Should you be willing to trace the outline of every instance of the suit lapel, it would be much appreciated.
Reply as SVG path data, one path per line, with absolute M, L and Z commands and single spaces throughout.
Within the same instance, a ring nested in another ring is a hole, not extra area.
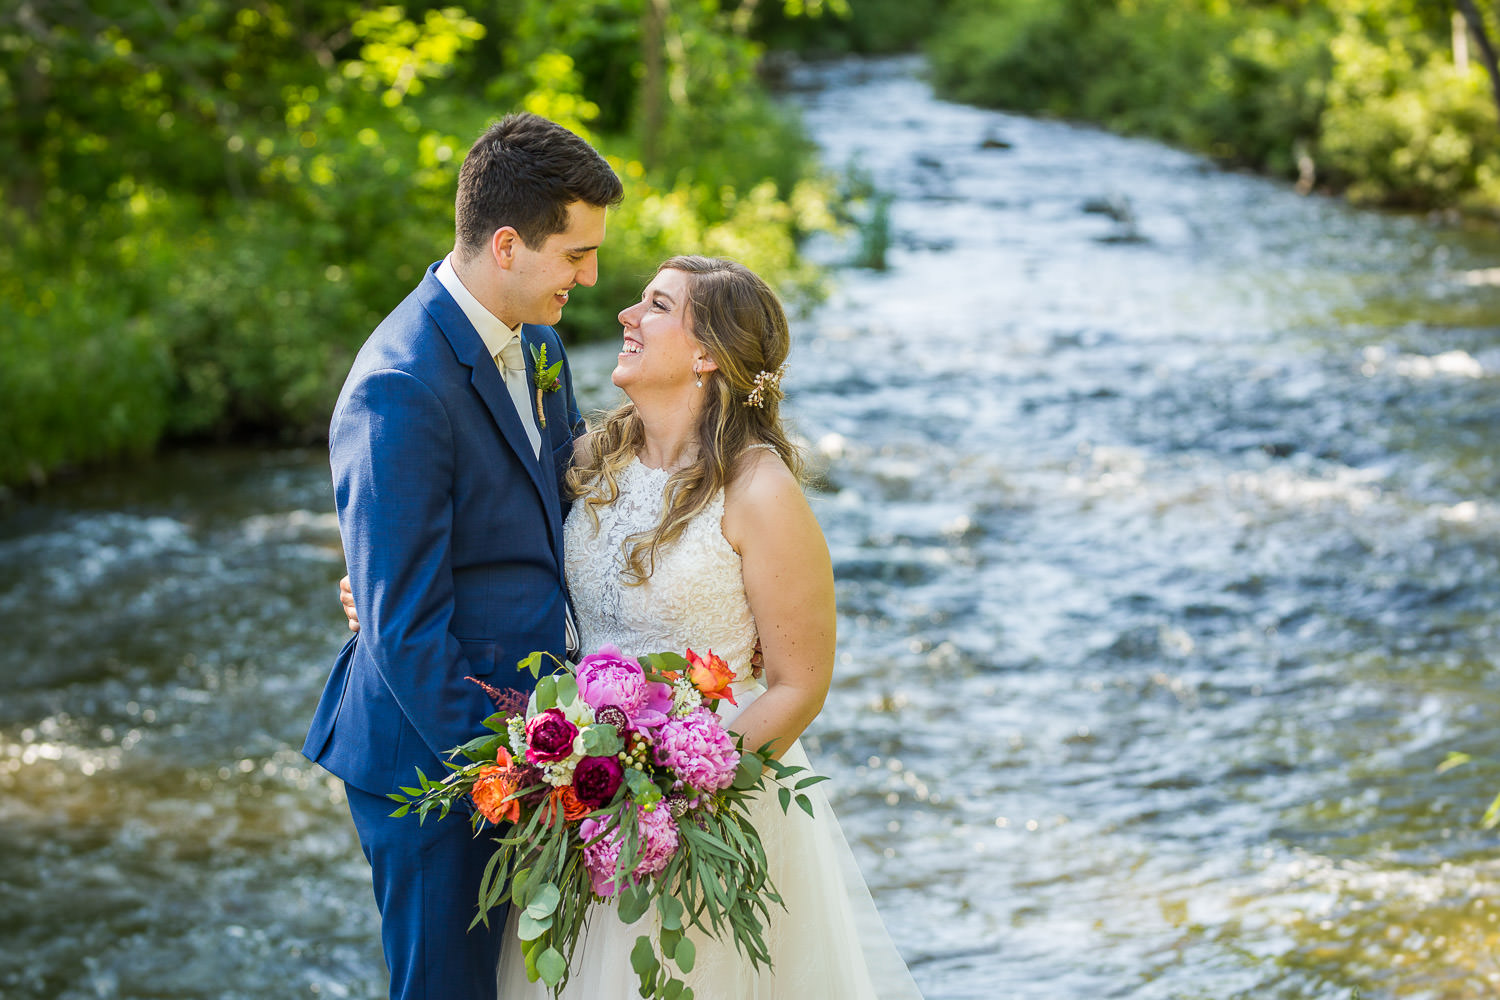
M 556 473 L 556 468 L 551 431 L 557 427 L 556 421 L 561 419 L 553 398 L 559 395 L 555 392 L 544 392 L 540 394 L 548 422 L 547 427 L 538 426 L 541 443 L 539 461 L 542 483 L 541 490 L 549 517 L 549 523 L 561 523 L 561 508 Z M 521 329 L 523 349 L 526 364 L 530 399 L 538 398 L 536 380 L 537 373 L 533 349 L 539 349 L 543 341 L 531 326 L 523 325 Z M 560 566 L 562 561 L 561 536 L 559 532 L 554 541 Z M 556 359 L 549 359 L 549 364 Z
M 516 455 L 538 493 L 546 510 L 547 529 L 556 552 L 559 541 L 560 507 L 545 433 L 542 437 L 546 471 L 535 453 L 504 379 L 484 343 L 461 309 L 430 270 L 421 287 L 424 294 L 424 305 L 448 341 L 460 363 L 471 370 L 471 383 L 500 431 L 505 442 Z

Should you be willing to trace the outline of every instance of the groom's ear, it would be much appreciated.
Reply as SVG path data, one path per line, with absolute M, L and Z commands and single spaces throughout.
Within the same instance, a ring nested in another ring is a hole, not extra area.
M 517 251 L 523 244 L 517 231 L 508 225 L 496 230 L 492 235 L 489 248 L 492 258 L 497 266 L 504 270 L 509 270 L 516 260 Z

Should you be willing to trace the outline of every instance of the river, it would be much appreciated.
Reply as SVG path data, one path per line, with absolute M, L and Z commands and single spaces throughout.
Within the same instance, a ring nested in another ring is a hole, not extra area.
M 1500 324 L 1500 239 L 1491 233 L 1348 208 L 1145 141 L 935 101 L 911 59 L 833 64 L 799 72 L 792 94 L 834 169 L 854 161 L 891 197 L 888 268 L 840 272 L 832 299 L 796 324 L 787 409 L 820 470 L 814 502 L 834 555 L 841 605 L 839 675 L 809 742 L 892 931 L 930 1000 L 1474 998 L 1500 993 L 1500 859 L 1480 817 L 1500 785 Z M 343 569 L 322 452 L 201 450 L 74 479 L 0 511 L 0 989 L 6 999 L 380 997 L 385 991 L 368 879 L 336 783 L 296 753 L 341 634 L 333 585 Z M 575 351 L 586 400 L 605 403 L 612 348 Z M 834 260 L 852 247 L 828 240 L 814 250 Z M 1452 750 L 1474 760 L 1440 771 Z

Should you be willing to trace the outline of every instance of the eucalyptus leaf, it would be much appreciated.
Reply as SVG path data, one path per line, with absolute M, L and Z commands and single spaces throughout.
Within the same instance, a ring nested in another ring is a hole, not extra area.
M 556 909 L 561 897 L 558 887 L 553 883 L 549 882 L 538 885 L 531 894 L 526 909 L 526 913 L 535 918 L 540 919 L 553 913 Z
M 664 930 L 659 934 L 659 939 L 663 956 L 669 959 L 673 957 L 679 945 L 684 939 L 682 930 Z
M 639 975 L 643 977 L 653 977 L 660 967 L 660 963 L 655 954 L 649 936 L 641 935 L 637 939 L 631 953 L 631 961 L 632 969 Z
M 677 945 L 673 959 L 675 963 L 684 974 L 692 972 L 696 958 L 696 949 L 691 939 L 684 937 Z
M 792 793 L 789 788 L 782 787 L 778 789 L 778 796 L 782 810 L 784 813 L 789 811 L 791 801 Z
M 650 892 L 645 886 L 632 886 L 622 891 L 618 896 L 618 913 L 621 920 L 628 924 L 633 923 L 644 915 L 649 907 L 651 896 Z
M 813 775 L 808 777 L 800 779 L 794 786 L 795 789 L 800 790 L 830 779 L 824 775 Z
M 523 941 L 535 940 L 551 929 L 553 924 L 553 917 L 549 914 L 540 918 L 534 917 L 528 912 L 521 912 L 517 922 L 517 936 Z
M 615 726 L 605 724 L 592 724 L 582 731 L 584 752 L 589 756 L 612 756 L 624 750 L 624 743 Z
M 683 910 L 682 903 L 672 895 L 663 893 L 658 899 L 657 908 L 660 915 L 663 928 L 669 930 L 680 930 L 682 926 L 682 916 Z
M 550 987 L 555 987 L 567 971 L 567 964 L 562 954 L 555 947 L 548 947 L 537 959 L 536 966 L 542 980 Z
M 798 794 L 796 797 L 796 803 L 809 817 L 813 817 L 814 811 L 811 803 L 808 797 L 804 794 Z
M 556 683 L 557 703 L 564 707 L 572 705 L 578 697 L 579 691 L 576 676 L 565 673 L 556 675 Z

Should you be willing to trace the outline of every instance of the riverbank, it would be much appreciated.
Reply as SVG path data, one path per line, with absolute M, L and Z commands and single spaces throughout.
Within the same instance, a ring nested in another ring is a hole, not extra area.
M 60 469 L 139 458 L 164 444 L 266 438 L 295 443 L 319 439 L 352 356 L 375 325 L 452 245 L 453 191 L 468 144 L 501 112 L 522 108 L 546 115 L 594 141 L 626 183 L 626 201 L 613 212 L 598 286 L 575 293 L 563 325 L 571 343 L 615 335 L 615 311 L 635 298 L 658 262 L 685 249 L 734 256 L 769 278 L 793 304 L 811 303 L 823 292 L 822 274 L 798 252 L 807 235 L 837 226 L 838 180 L 820 170 L 810 137 L 756 77 L 757 44 L 707 6 L 684 5 L 672 15 L 670 45 L 650 14 L 564 0 L 472 15 L 454 7 L 409 16 L 399 7 L 353 10 L 343 3 L 309 0 L 294 11 L 191 2 L 154 12 L 114 0 L 87 13 L 35 5 L 14 23 L 0 19 L 0 44 L 15 65 L 0 75 L 16 111 L 0 121 L 0 354 L 0 485 L 43 483 Z
M 1490 81 L 1465 30 L 1455 28 L 1449 5 L 1390 0 L 1322 0 L 1316 3 L 1227 4 L 1208 0 L 1107 0 L 970 0 L 955 7 L 928 45 L 937 92 L 968 103 L 1095 123 L 1124 134 L 1146 136 L 1292 182 L 1302 191 L 1343 194 L 1356 204 L 1500 221 L 1500 149 Z

